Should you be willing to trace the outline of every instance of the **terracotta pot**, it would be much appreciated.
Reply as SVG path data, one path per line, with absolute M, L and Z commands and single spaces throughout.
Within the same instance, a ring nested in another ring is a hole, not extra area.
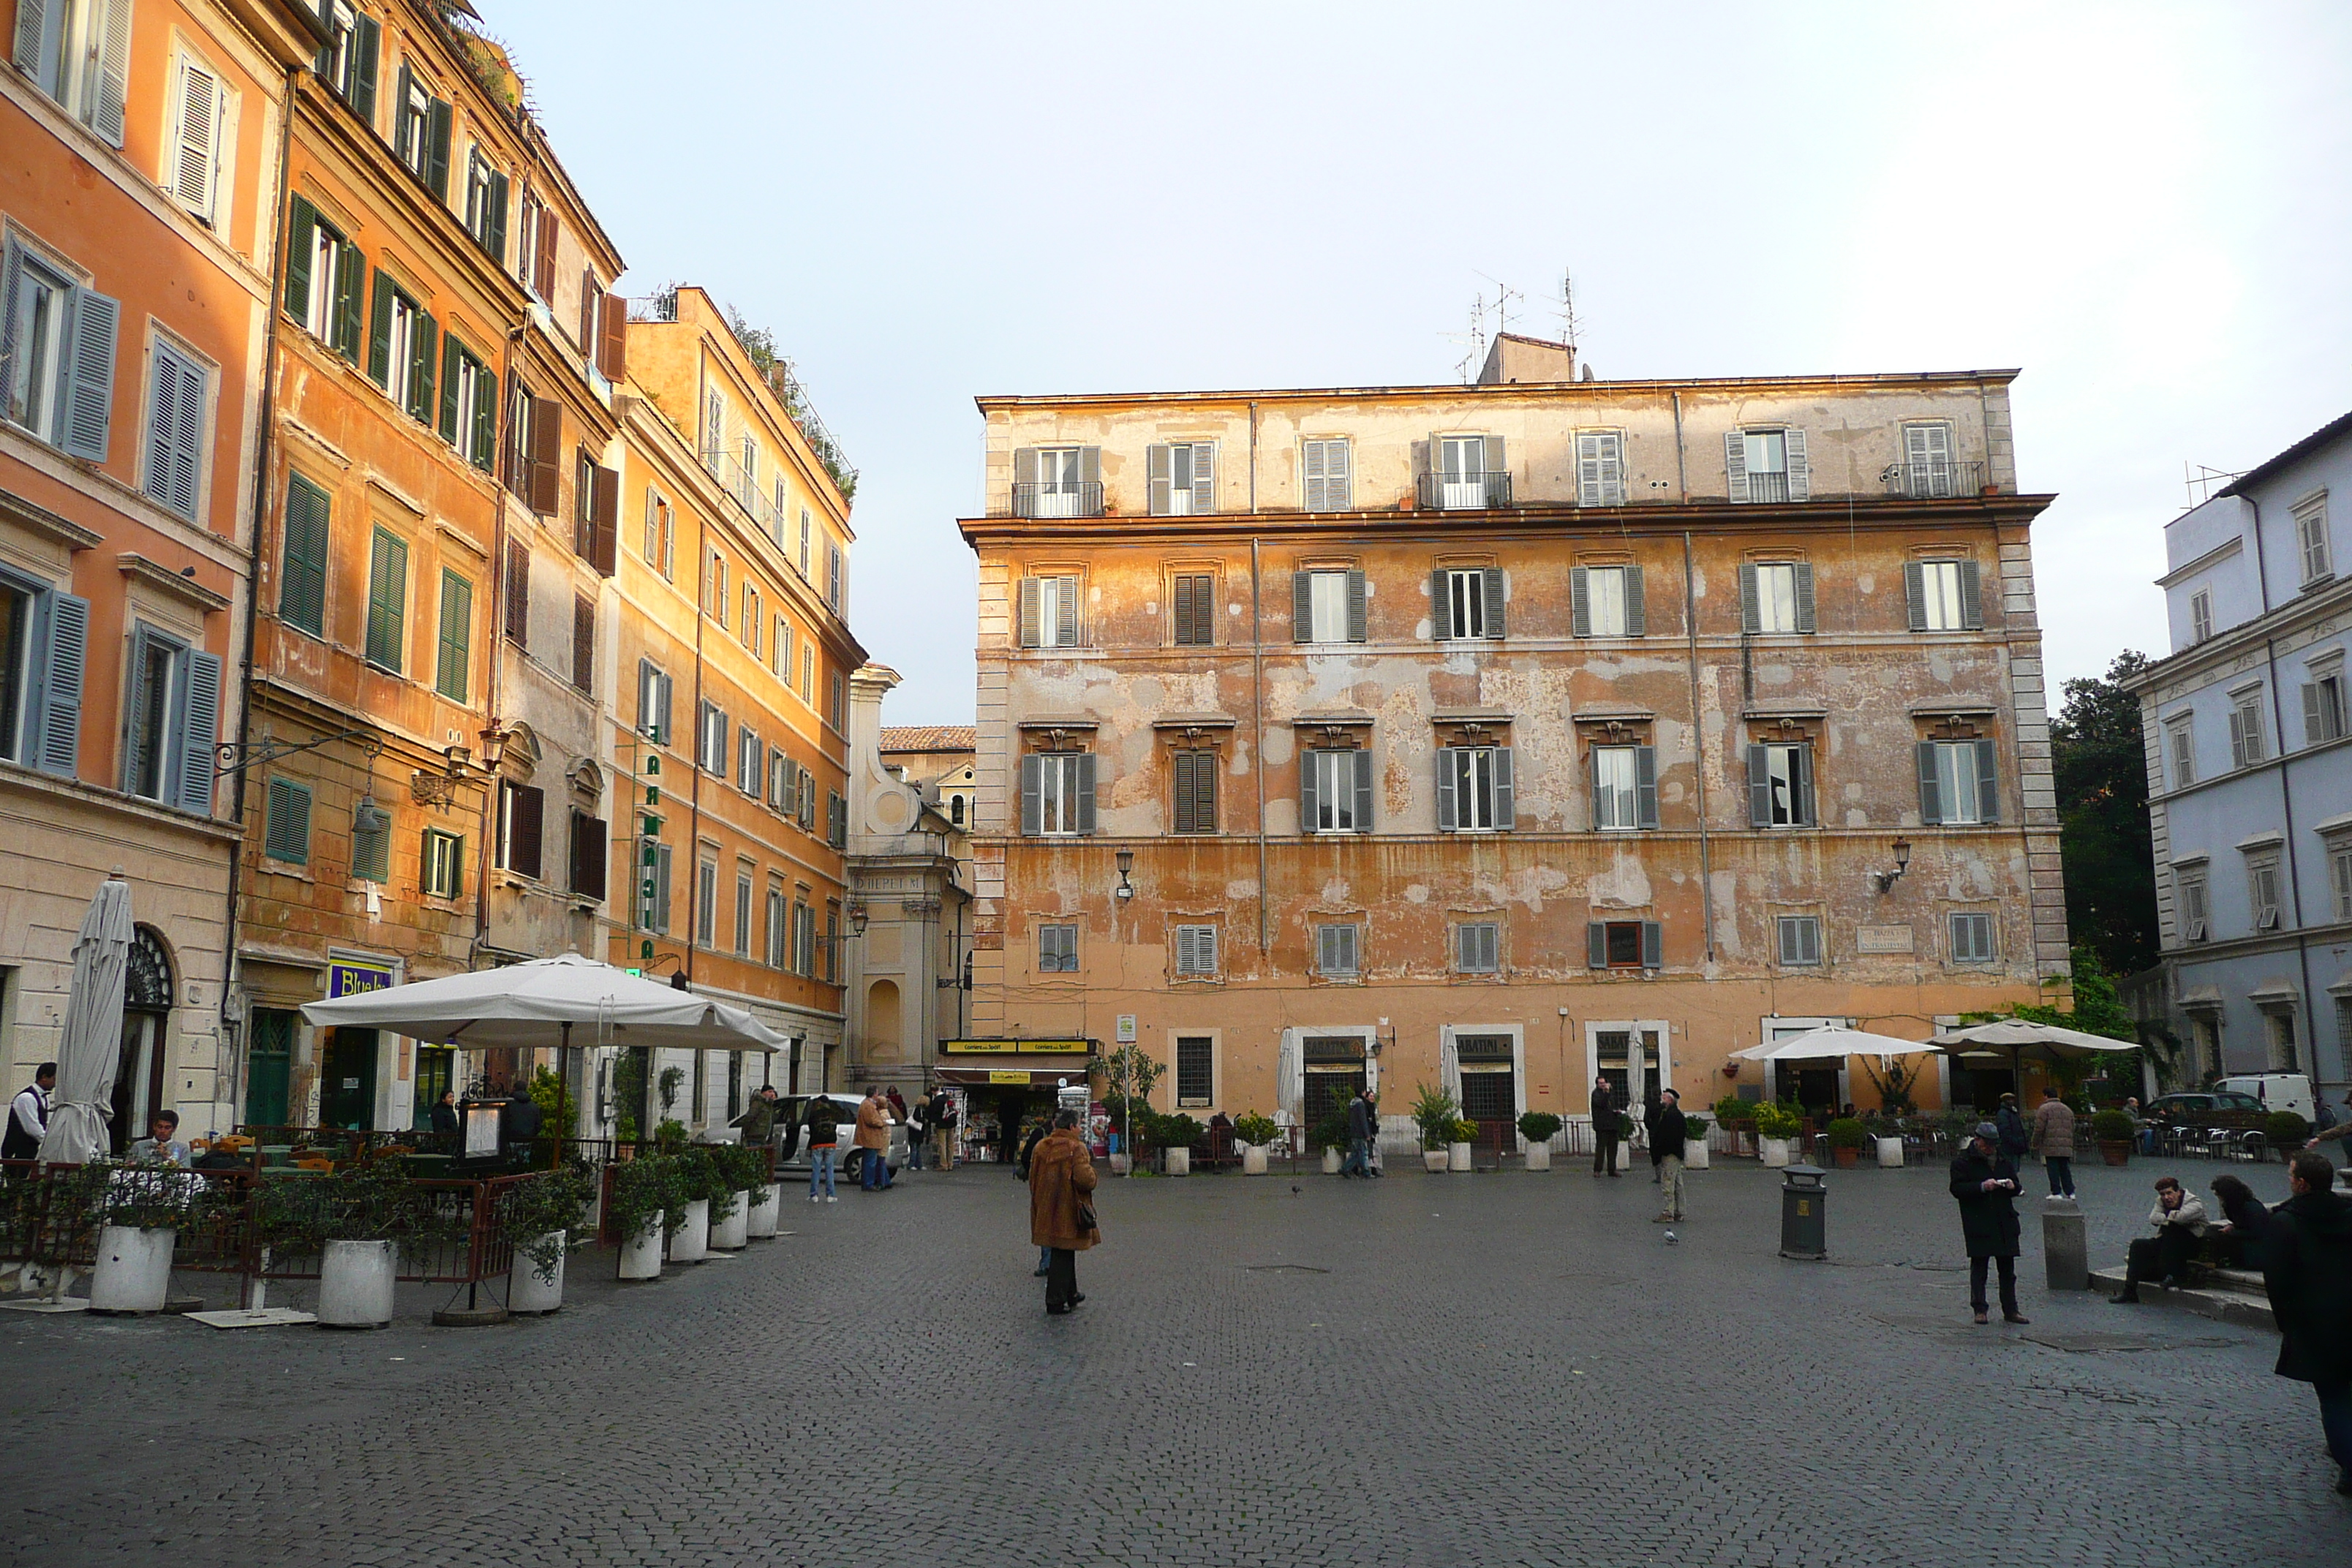
M 1832 1149 L 1832 1155 L 1836 1167 L 1842 1169 L 1849 1169 L 1856 1166 L 1860 1151 L 1855 1147 L 1837 1146 Z
M 2098 1145 L 2105 1163 L 2110 1166 L 2123 1166 L 2127 1164 L 2132 1146 L 2128 1142 L 2102 1142 Z

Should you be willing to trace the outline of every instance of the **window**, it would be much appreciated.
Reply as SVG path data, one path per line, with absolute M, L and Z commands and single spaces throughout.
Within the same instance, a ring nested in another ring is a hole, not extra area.
M 1427 445 L 1430 471 L 1422 489 L 1421 503 L 1437 510 L 1480 510 L 1510 504 L 1510 488 L 1503 437 L 1489 436 L 1433 435 Z
M 263 853 L 268 858 L 290 865 L 307 865 L 309 855 L 312 795 L 310 786 L 280 776 L 269 779 L 266 801 Z
M 830 847 L 837 850 L 845 849 L 847 845 L 847 799 L 838 792 L 828 790 L 826 799 L 828 827 L 826 841 Z
M 539 787 L 501 780 L 495 862 L 499 868 L 526 878 L 540 879 L 543 867 L 544 791 Z
M 798 693 L 805 703 L 813 700 L 815 648 L 813 642 L 803 641 L 802 647 Z
M 591 564 L 601 575 L 609 578 L 617 571 L 618 494 L 618 473 L 597 465 L 592 453 L 584 446 L 576 451 L 574 553 Z M 722 626 L 727 623 L 722 601 L 719 619 Z
M 1815 628 L 1813 573 L 1809 562 L 1743 563 L 1740 569 L 1744 631 L 1754 634 L 1811 633 Z
M 2214 635 L 2211 595 L 2210 589 L 2201 589 L 2193 593 L 2190 597 L 2191 643 L 2200 643 Z
M 406 542 L 380 526 L 373 533 L 365 638 L 365 658 L 369 663 L 394 673 L 403 673 L 407 556 Z
M 89 605 L 86 600 L 55 591 L 47 584 L 0 567 L 0 756 L 67 778 L 76 774 Z M 210 783 L 209 758 L 203 776 Z
M 1349 569 L 1297 571 L 1293 578 L 1294 639 L 1302 642 L 1367 641 L 1366 610 L 1367 581 L 1362 571 Z
M 1212 1037 L 1181 1036 L 1176 1038 L 1176 1095 L 1179 1108 L 1205 1108 L 1212 1104 L 1213 1096 L 1213 1040 Z
M 1156 444 L 1147 447 L 1150 515 L 1157 516 L 1206 515 L 1216 510 L 1214 488 L 1215 446 L 1213 442 Z
M 1822 962 L 1820 920 L 1815 915 L 1776 917 L 1778 963 L 1784 967 L 1808 967 L 1820 965 Z
M 319 77 L 366 122 L 373 123 L 380 51 L 380 23 L 358 10 L 346 0 L 326 0 L 320 9 L 331 38 L 320 51 L 314 67 Z
M 797 560 L 798 570 L 804 580 L 810 576 L 812 564 L 813 518 L 809 510 L 803 506 L 800 512 L 799 542 Z
M 1914 631 L 1945 631 L 1982 628 L 1983 623 L 1978 563 L 1972 560 L 1930 560 L 1906 563 L 1905 568 L 1909 628 Z
M 1591 751 L 1592 826 L 1599 831 L 1633 831 L 1658 826 L 1654 747 L 1644 745 L 1595 746 Z
M 751 952 L 754 902 L 754 880 L 751 872 L 739 870 L 735 901 L 734 950 L 737 956 L 748 958 Z
M 1575 637 L 1641 637 L 1645 635 L 1645 607 L 1643 568 L 1631 565 L 1571 568 L 1571 632 Z
M 673 877 L 673 847 L 651 838 L 640 840 L 640 883 L 638 892 L 637 922 L 644 931 L 667 935 L 670 931 L 671 890 Z
M 463 837 L 438 829 L 429 828 L 423 832 L 419 865 L 419 889 L 424 896 L 455 900 L 461 896 L 463 882 Z
M 740 642 L 757 657 L 761 643 L 760 632 L 762 623 L 761 596 L 755 585 L 747 581 L 742 589 L 739 635 Z
M 1045 647 L 1076 646 L 1080 640 L 1079 579 L 1075 575 L 1024 577 L 1020 587 L 1020 647 Z
M 359 363 L 362 348 L 362 306 L 365 269 L 360 252 L 303 197 L 292 198 L 287 245 L 285 309 L 290 317 L 349 362 Z
M 815 973 L 816 929 L 814 910 L 803 901 L 796 901 L 793 908 L 793 971 L 812 977 Z
M 786 897 L 781 889 L 772 889 L 765 897 L 765 961 L 769 967 L 785 971 L 789 966 L 788 906 Z
M 643 549 L 643 559 L 667 579 L 674 577 L 676 532 L 674 512 L 670 503 L 649 485 L 646 496 Z
M 19 427 L 73 456 L 101 463 L 107 458 L 120 307 L 115 300 L 79 286 L 12 240 L 0 261 L 0 299 L 5 301 L 5 320 L 0 320 L 0 369 L 5 369 L 7 418 Z
M 16 12 L 14 63 L 68 113 L 116 147 L 122 146 L 133 0 L 48 0 L 45 5 L 20 0 Z
M 777 678 L 789 685 L 793 668 L 793 634 L 789 621 L 779 614 L 773 620 L 770 654 L 771 664 Z
M 827 573 L 825 589 L 826 604 L 837 615 L 844 613 L 846 588 L 845 554 L 838 545 L 828 542 L 826 549 Z
M 803 767 L 798 770 L 799 776 L 797 821 L 802 829 L 813 831 L 816 809 L 816 793 L 814 776 L 809 769 Z
M 713 551 L 707 556 L 704 610 L 724 626 L 728 623 L 730 600 L 726 558 Z
M 846 676 L 836 669 L 831 676 L 829 689 L 828 721 L 835 730 L 845 731 L 847 724 L 846 696 Z
M 2333 574 L 2326 496 L 2324 492 L 2295 506 L 2293 510 L 2304 585 L 2308 586 L 2327 579 Z
M 2302 687 L 2306 746 L 2315 746 L 2341 738 L 2347 731 L 2347 707 L 2344 679 L 2340 666 L 2330 668 Z
M 1023 831 L 1026 836 L 1055 836 L 1089 834 L 1096 830 L 1096 757 L 1088 752 L 1031 753 L 1022 758 Z
M 1215 644 L 1214 621 L 1217 580 L 1213 574 L 1179 574 L 1173 579 L 1172 598 L 1175 646 L 1205 647 Z
M 2200 866 L 2194 868 L 2176 868 L 2174 875 L 2179 900 L 2179 915 L 2182 941 L 2193 943 L 2207 941 L 2209 920 L 2209 901 L 2205 869 Z
M 2184 789 L 2196 782 L 2193 716 L 2183 716 L 2168 723 L 2168 727 L 2173 789 Z
M 718 868 L 715 861 L 704 860 L 698 863 L 692 941 L 695 944 L 708 947 L 714 943 L 717 902 Z
M 1173 831 L 1179 834 L 1213 834 L 1219 831 L 1217 795 L 1219 756 L 1213 751 L 1181 751 L 1173 753 Z
M 2247 868 L 2249 905 L 2254 929 L 2265 931 L 2276 929 L 2280 922 L 2279 858 L 2274 854 L 2249 859 Z
M 445 336 L 439 426 L 441 436 L 477 468 L 487 473 L 494 469 L 497 446 L 498 379 L 495 374 L 452 333 Z
M 1810 500 L 1809 468 L 1804 431 L 1794 429 L 1766 429 L 1727 432 L 1726 441 L 1729 499 L 1736 503 L 1775 503 Z
M 1750 744 L 1747 750 L 1751 826 L 1760 827 L 1816 826 L 1815 792 L 1810 742 Z
M 1181 976 L 1213 977 L 1220 973 L 1219 945 L 1219 927 L 1208 924 L 1181 924 L 1176 927 L 1176 973 Z
M 234 100 L 214 70 L 189 55 L 178 60 L 173 126 L 166 150 L 163 185 L 187 212 L 207 226 L 216 226 L 228 205 L 221 172 L 234 163 L 233 148 L 229 142 Z
M 143 624 L 133 625 L 125 696 L 127 710 L 122 786 L 127 794 L 207 816 L 212 811 L 223 660 Z
M 1925 825 L 1978 825 L 1998 821 L 1998 794 L 1994 742 L 1988 740 L 1972 741 L 1920 742 L 1917 749 L 1921 821 Z
M 511 380 L 507 482 L 509 489 L 535 514 L 552 518 L 560 505 L 561 456 L 562 420 L 560 407 L 554 400 L 534 396 L 518 380 Z
M 1496 568 L 1440 568 L 1432 574 L 1433 631 L 1439 640 L 1501 638 L 1505 634 L 1505 574 Z
M 569 813 L 569 841 L 568 889 L 576 897 L 601 901 L 606 898 L 609 831 L 606 822 L 575 809 Z
M 704 771 L 724 778 L 729 771 L 728 744 L 730 726 L 728 716 L 713 703 L 704 700 L 699 710 L 698 763 Z
M 1625 500 L 1622 433 L 1615 431 L 1585 431 L 1575 434 L 1579 507 L 1622 506 Z
M 434 398 L 438 326 L 433 319 L 380 268 L 375 275 L 373 300 L 373 331 L 370 347 L 368 374 L 412 417 L 429 424 L 435 416 Z
M 595 689 L 597 603 L 592 598 L 578 595 L 575 599 L 572 645 L 572 681 L 575 690 L 592 696 Z
M 1301 831 L 1307 833 L 1371 831 L 1372 756 L 1369 750 L 1319 750 L 1304 752 L 1301 767 Z
M 1469 832 L 1508 830 L 1515 826 L 1512 751 L 1507 747 L 1450 747 L 1438 750 L 1438 825 L 1441 831 Z
M 2267 1066 L 2273 1071 L 2294 1071 L 2298 1068 L 2295 1014 L 2291 1005 L 2263 1006 L 2263 1014 L 2269 1053 Z
M 1014 453 L 1013 498 L 1014 516 L 1037 518 L 1077 518 L 1101 514 L 1100 447 L 1019 447 Z
M 739 731 L 737 752 L 737 785 L 740 790 L 756 799 L 761 795 L 765 748 L 760 737 L 747 723 Z
M 451 104 L 433 97 L 425 85 L 404 63 L 394 102 L 392 141 L 395 155 L 442 200 L 446 199 L 452 121 Z
M 1952 426 L 1946 422 L 1906 423 L 1902 427 L 1904 458 L 1888 478 L 1895 481 L 1893 492 L 1910 499 L 1948 499 L 1958 493 L 1953 459 Z
M 1588 967 L 1595 969 L 1657 969 L 1662 967 L 1662 925 L 1656 921 L 1612 921 L 1588 922 Z
M 1454 928 L 1454 967 L 1459 973 L 1491 974 L 1498 972 L 1499 924 L 1492 921 L 1463 922 Z
M 149 498 L 184 519 L 194 520 L 200 494 L 204 464 L 204 433 L 207 375 L 192 359 L 164 342 L 155 342 L 151 368 L 151 392 L 144 489 Z
M 1345 511 L 1352 509 L 1350 443 L 1344 437 L 1304 440 L 1302 449 L 1302 469 L 1304 480 L 1304 509 L 1309 512 Z
M 1316 925 L 1316 973 L 1326 978 L 1356 979 L 1360 974 L 1360 928 L 1351 922 Z
M 1994 961 L 1993 920 L 1992 914 L 1980 912 L 1955 912 L 1948 918 L 1948 958 L 1952 963 L 1987 963 Z
M 2338 836 L 2328 842 L 2326 847 L 2330 878 L 2333 919 L 2338 921 L 2352 921 L 2352 837 Z
M 1074 924 L 1047 924 L 1039 926 L 1039 970 L 1041 973 L 1077 972 L 1077 945 L 1078 927 Z
M 325 491 L 298 473 L 289 477 L 282 529 L 279 616 L 282 622 L 315 637 L 323 637 L 324 597 L 329 544 L 330 498 Z
M 950 802 L 951 824 L 958 828 L 965 826 L 966 816 L 966 802 L 964 796 L 959 795 L 951 797 Z
M 393 819 L 390 813 L 370 796 L 363 796 L 355 810 L 352 827 L 351 875 L 353 879 L 381 885 L 388 882 Z
M 461 704 L 468 701 L 470 694 L 469 678 L 472 585 L 468 580 L 445 568 L 442 575 L 437 637 L 436 688 L 441 696 Z
M 641 659 L 638 672 L 636 730 L 660 744 L 667 745 L 670 740 L 671 677 L 650 660 Z
M 465 214 L 465 227 L 495 265 L 504 267 L 509 180 L 476 148 L 469 151 Z
M 2242 769 L 2254 765 L 2264 760 L 2267 751 L 2262 689 L 2255 687 L 2231 693 L 2232 707 L 2229 718 L 2233 767 Z

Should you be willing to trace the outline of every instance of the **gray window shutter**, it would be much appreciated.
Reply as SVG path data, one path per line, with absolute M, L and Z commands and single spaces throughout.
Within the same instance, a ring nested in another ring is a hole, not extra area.
M 1962 624 L 1966 629 L 1981 629 L 1985 623 L 1983 617 L 1979 563 L 1972 558 L 1959 563 L 1959 576 Z
M 1438 640 L 1448 640 L 1454 637 L 1451 616 L 1450 574 L 1446 569 L 1437 568 L 1432 572 L 1431 591 L 1433 612 L 1433 637 Z
M 1494 822 L 1498 830 L 1515 828 L 1515 794 L 1513 750 L 1508 747 L 1495 748 L 1493 756 L 1494 805 Z
M 1797 821 L 1806 826 L 1818 826 L 1814 797 L 1813 758 L 1810 745 L 1795 749 L 1792 761 L 1793 806 Z
M 1300 789 L 1301 833 L 1311 834 L 1318 831 L 1319 819 L 1318 786 L 1318 752 L 1301 752 Z
M 1302 643 L 1312 641 L 1312 573 L 1303 570 L 1293 573 L 1293 605 L 1294 641 Z
M 131 641 L 127 681 L 127 702 L 123 724 L 124 739 L 119 757 L 119 787 L 126 793 L 135 793 L 135 782 L 144 771 L 142 740 L 152 744 L 156 736 L 141 736 L 149 702 L 149 664 L 151 651 L 161 639 L 144 625 L 134 626 Z M 169 763 L 158 758 L 155 770 L 159 779 L 169 780 Z
M 183 518 L 194 519 L 201 479 L 203 408 L 205 384 L 203 373 L 160 342 L 153 354 L 146 488 L 147 495 Z
M 1655 750 L 1654 746 L 1643 745 L 1635 748 L 1635 768 L 1637 822 L 1642 828 L 1654 828 L 1659 826 L 1656 776 Z
M 1605 969 L 1608 963 L 1606 926 L 1604 922 L 1591 921 L 1588 923 L 1588 966 L 1594 969 Z
M 1643 967 L 1654 970 L 1662 968 L 1662 923 L 1657 921 L 1643 921 L 1642 926 L 1642 952 Z
M 1771 822 L 1771 794 L 1768 747 L 1759 743 L 1751 743 L 1747 748 L 1747 766 L 1751 826 L 1769 826 Z
M 1044 760 L 1039 754 L 1032 753 L 1021 757 L 1021 831 L 1025 836 L 1034 837 L 1042 833 L 1042 817 L 1040 776 Z
M 1192 508 L 1195 515 L 1213 513 L 1215 509 L 1215 494 L 1214 473 L 1215 447 L 1213 442 L 1202 442 L 1193 444 L 1192 458 Z
M 61 447 L 70 455 L 102 463 L 107 459 L 120 305 L 114 299 L 78 287 L 71 293 L 73 308 L 68 331 Z M 123 0 L 116 14 L 128 16 L 128 0 Z
M 328 322 L 313 323 L 307 319 L 313 256 L 316 247 L 316 211 L 307 200 L 296 195 L 291 201 L 287 237 L 284 296 L 284 309 L 296 322 L 316 331 L 328 326 Z
M 198 650 L 189 653 L 186 680 L 181 695 L 179 733 L 183 741 L 175 795 L 179 808 L 205 816 L 212 815 L 215 763 L 215 754 L 220 714 L 223 660 L 217 656 Z
M 1905 563 L 1904 571 L 1909 631 L 1919 632 L 1927 629 L 1924 580 L 1924 562 Z
M 671 715 L 673 682 L 668 674 L 663 673 L 656 677 L 658 696 L 657 708 L 658 734 L 662 744 L 667 745 L 672 742 Z
M 109 0 L 105 6 L 104 31 L 99 66 L 98 92 L 93 129 L 113 146 L 123 146 L 129 61 L 129 37 L 131 23 L 132 0 Z
M 1075 647 L 1079 640 L 1078 576 L 1066 575 L 1058 579 L 1056 641 L 1059 646 Z
M 1580 566 L 1571 568 L 1570 578 L 1571 600 L 1571 631 L 1573 637 L 1583 637 L 1591 636 L 1589 588 L 1589 568 Z
M 1040 579 L 1025 576 L 1019 584 L 1018 627 L 1018 645 L 1024 648 L 1040 647 Z
M 1368 834 L 1372 829 L 1373 789 L 1372 753 L 1368 748 L 1352 752 L 1354 762 L 1355 831 Z
M 1507 475 L 1509 470 L 1506 454 L 1505 437 L 1490 435 L 1483 437 L 1481 442 L 1483 472 L 1489 475 Z
M 1039 466 L 1037 447 L 1014 448 L 1013 468 L 1013 486 L 1011 510 L 1015 515 L 1024 515 L 1024 507 L 1034 505 L 1034 489 L 1024 489 L 1038 483 Z
M 1097 828 L 1097 754 L 1090 752 L 1078 754 L 1076 761 L 1076 830 L 1081 834 L 1093 834 Z
M 1092 499 L 1098 500 L 1100 480 L 1100 447 L 1089 446 L 1078 448 L 1080 484 L 1085 487 L 1096 487 Z M 1082 509 L 1090 500 L 1088 493 L 1082 489 L 1080 499 Z
M 1973 743 L 1978 785 L 1979 821 L 1989 824 L 2000 820 L 1996 742 L 1989 739 L 1979 739 Z
M 1636 637 L 1646 636 L 1646 621 L 1643 568 L 1638 565 L 1628 565 L 1622 568 L 1625 626 L 1626 636 Z
M 2242 710 L 2233 707 L 2227 715 L 2233 767 L 2242 768 L 2247 765 L 2248 756 Z
M 1367 640 L 1366 592 L 1366 574 L 1360 570 L 1350 569 L 1347 574 L 1347 639 L 1351 642 L 1363 642 Z
M 1789 499 L 1793 502 L 1810 500 L 1810 475 L 1805 433 L 1802 429 L 1790 427 L 1784 434 L 1786 454 Z
M 1760 631 L 1760 612 L 1759 601 L 1758 576 L 1756 563 L 1743 561 L 1739 568 L 1739 584 L 1744 633 L 1755 634 Z
M 1438 827 L 1440 831 L 1455 831 L 1459 826 L 1460 813 L 1457 796 L 1456 764 L 1457 751 L 1454 748 L 1441 748 L 1436 751 Z
M 2305 683 L 2301 688 L 2306 746 L 2317 745 L 2329 738 L 2326 733 L 2326 713 L 2320 687 L 2315 683 Z
M 58 593 L 47 595 L 47 622 L 46 656 L 40 686 L 40 714 L 37 762 L 39 770 L 66 779 L 77 776 L 79 727 L 86 661 L 89 602 L 75 595 Z
M 1809 562 L 1794 563 L 1794 574 L 1797 630 L 1801 633 L 1811 633 L 1816 630 L 1816 619 L 1813 568 Z
M 18 0 L 12 60 L 17 68 L 40 84 L 47 90 L 54 90 L 54 84 L 43 69 L 52 50 L 45 47 L 44 41 L 48 8 L 54 0 Z
M 1745 463 L 1744 433 L 1736 430 L 1726 433 L 1726 458 L 1728 484 L 1728 499 L 1734 503 L 1743 503 L 1750 500 L 1749 489 Z
M 1506 598 L 1504 572 L 1498 568 L 1487 568 L 1483 570 L 1483 589 L 1486 635 L 1490 638 L 1500 639 L 1506 636 Z
M 1147 447 L 1147 468 L 1150 515 L 1167 516 L 1170 510 L 1171 481 L 1171 447 L 1165 444 L 1155 444 Z
M 1600 807 L 1601 799 L 1599 759 L 1601 748 L 1596 746 L 1588 750 L 1586 756 L 1586 785 L 1589 805 L 1589 826 L 1593 832 L 1602 830 Z
M 1937 770 L 1937 744 L 1932 742 L 1921 742 L 1916 747 L 1920 819 L 1923 825 L 1937 825 L 1942 822 L 1943 816 Z

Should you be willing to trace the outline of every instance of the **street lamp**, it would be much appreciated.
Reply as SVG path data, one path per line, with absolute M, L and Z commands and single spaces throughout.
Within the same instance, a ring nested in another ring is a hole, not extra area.
M 1912 847 L 1907 840 L 1897 838 L 1893 845 L 1895 866 L 1892 871 L 1874 871 L 1871 873 L 1881 894 L 1888 892 L 1895 882 L 1903 877 L 1906 872 Z
M 1135 858 L 1133 850 L 1129 848 L 1121 848 L 1116 852 L 1117 868 L 1119 875 L 1119 882 L 1114 895 L 1122 902 L 1131 900 L 1136 894 L 1129 879 Z

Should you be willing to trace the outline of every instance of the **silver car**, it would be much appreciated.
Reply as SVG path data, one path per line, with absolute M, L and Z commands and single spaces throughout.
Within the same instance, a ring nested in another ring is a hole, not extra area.
M 805 1127 L 806 1107 L 815 1095 L 792 1095 L 779 1098 L 776 1122 L 777 1170 L 804 1173 L 810 1169 L 811 1160 Z M 821 1097 L 834 1103 L 837 1115 L 837 1179 L 845 1184 L 856 1182 L 868 1151 L 856 1147 L 854 1142 L 860 1096 L 828 1092 Z M 891 1121 L 887 1164 L 893 1173 L 904 1166 L 907 1156 L 905 1124 Z

